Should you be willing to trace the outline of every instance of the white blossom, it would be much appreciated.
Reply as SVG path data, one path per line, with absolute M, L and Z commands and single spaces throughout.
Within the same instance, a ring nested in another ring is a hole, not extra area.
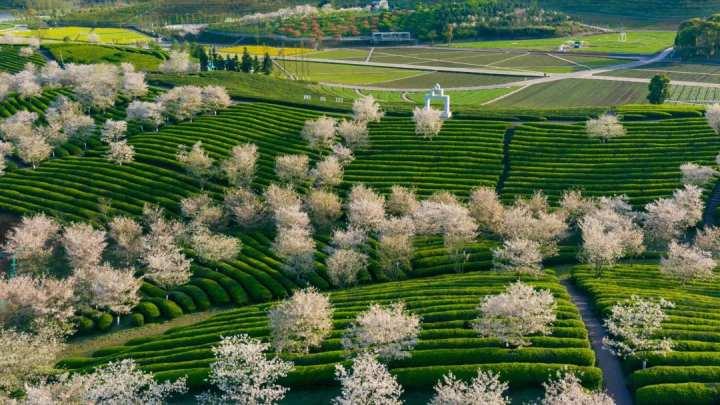
M 101 138 L 105 143 L 117 142 L 123 140 L 127 131 L 127 121 L 107 119 L 105 122 L 101 130 Z
M 175 87 L 162 94 L 157 101 L 160 105 L 163 113 L 170 118 L 176 121 L 183 121 L 192 118 L 203 110 L 203 106 L 202 89 L 197 86 L 181 86 Z
M 589 137 L 594 138 L 600 138 L 604 143 L 613 138 L 626 136 L 626 131 L 622 124 L 619 121 L 617 116 L 612 114 L 604 114 L 595 119 L 589 119 L 586 123 L 586 131 Z
M 105 231 L 94 229 L 91 225 L 82 223 L 73 224 L 65 228 L 62 239 L 62 243 L 71 265 L 75 269 L 86 267 L 94 267 L 99 265 L 102 259 L 103 252 L 107 246 Z
M 527 336 L 534 334 L 547 335 L 551 333 L 551 327 L 556 319 L 555 309 L 557 305 L 551 292 L 547 290 L 536 290 L 532 287 L 519 281 L 510 285 L 505 292 L 498 295 L 486 296 L 478 307 L 480 315 L 473 323 L 473 327 L 480 336 L 497 338 L 506 344 L 518 347 L 530 345 Z
M 371 304 L 368 310 L 357 315 L 353 323 L 349 326 L 342 339 L 343 348 L 348 351 L 361 353 L 368 352 L 384 360 L 400 359 L 410 357 L 410 352 L 416 344 L 421 327 L 421 317 L 406 311 L 404 302 L 397 302 L 385 307 L 375 304 Z
M 372 95 L 365 95 L 354 101 L 352 107 L 354 119 L 359 122 L 379 122 L 384 117 L 384 113 L 381 108 Z
M 231 105 L 231 100 L 225 88 L 220 86 L 214 86 L 210 85 L 202 88 L 202 102 L 206 110 L 211 111 L 216 114 L 218 110 L 227 108 Z
M 0 324 L 7 328 L 15 328 L 19 330 L 31 330 L 36 323 L 47 324 L 53 323 L 63 327 L 68 327 L 69 320 L 75 314 L 72 280 L 65 279 L 61 280 L 43 276 L 37 277 L 26 275 L 20 275 L 8 279 L 0 278 L 0 303 Z
M 420 108 L 416 107 L 413 111 L 413 120 L 415 123 L 415 133 L 422 136 L 425 138 L 430 140 L 440 132 L 442 128 L 443 122 L 440 111 L 434 108 Z
M 270 405 L 279 402 L 285 395 L 287 388 L 277 384 L 277 380 L 286 376 L 293 367 L 293 363 L 284 361 L 277 358 L 268 359 L 265 355 L 270 346 L 246 335 L 223 337 L 219 345 L 212 349 L 215 359 L 210 368 L 209 382 L 217 389 L 218 393 L 208 393 L 198 397 L 200 402 L 211 403 L 231 403 L 243 405 Z
M 109 148 L 107 156 L 108 160 L 118 165 L 128 164 L 134 162 L 135 152 L 134 146 L 128 144 L 126 140 L 121 140 L 123 141 L 112 142 L 109 144 Z
M 337 133 L 344 141 L 345 145 L 352 150 L 355 150 L 367 147 L 369 144 L 369 135 L 366 122 L 352 121 L 342 119 L 337 125 Z
M 355 158 L 353 154 L 352 150 L 340 144 L 334 144 L 331 149 L 332 155 L 337 158 L 341 165 L 348 166 Z
M 508 397 L 503 396 L 503 393 L 508 390 L 509 385 L 499 379 L 499 376 L 489 371 L 478 370 L 478 375 L 468 384 L 456 378 L 451 372 L 443 376 L 443 379 L 434 386 L 435 394 L 428 405 L 467 405 L 471 404 L 484 405 L 507 405 L 511 403 Z
M 311 218 L 316 225 L 321 228 L 331 226 L 342 214 L 342 204 L 339 197 L 334 193 L 322 190 L 312 190 L 307 197 L 307 204 Z
M 666 257 L 661 258 L 660 265 L 660 272 L 665 275 L 678 279 L 684 284 L 693 280 L 707 280 L 713 278 L 713 271 L 717 264 L 710 253 L 702 250 L 695 246 L 682 244 L 672 241 L 669 245 Z
M 400 398 L 403 392 L 402 388 L 382 363 L 378 362 L 376 358 L 370 354 L 362 354 L 354 360 L 352 370 L 347 370 L 341 365 L 336 365 L 336 378 L 340 381 L 342 389 L 340 395 L 332 400 L 333 405 L 402 405 Z
M 664 308 L 673 308 L 674 304 L 663 299 L 657 300 L 644 299 L 633 295 L 629 300 L 615 304 L 610 311 L 610 315 L 605 319 L 604 324 L 611 336 L 603 338 L 603 345 L 615 355 L 622 358 L 637 356 L 650 352 L 666 353 L 672 350 L 673 342 L 668 338 L 657 339 L 652 337 L 661 329 L 662 322 L 667 319 Z
M 157 128 L 162 121 L 162 106 L 157 103 L 138 101 L 133 101 L 128 105 L 126 113 L 127 120 L 137 122 L 141 125 L 150 125 Z
M 696 186 L 690 185 L 686 185 L 683 189 L 679 189 L 674 192 L 672 198 L 659 199 L 645 206 L 644 225 L 645 232 L 649 239 L 659 245 L 663 245 L 676 238 L 685 230 L 697 224 L 702 217 L 704 206 L 702 199 L 702 191 Z
M 578 224 L 582 234 L 582 249 L 579 257 L 585 262 L 593 265 L 597 275 L 601 274 L 603 267 L 612 266 L 620 259 L 629 255 L 638 255 L 644 251 L 642 230 L 635 224 L 631 218 L 616 211 L 607 209 L 598 209 L 581 218 Z
M 341 184 L 343 179 L 343 168 L 339 160 L 334 155 L 329 155 L 321 161 L 317 163 L 316 167 L 313 171 L 313 175 L 317 184 L 322 187 L 326 187 L 330 188 L 335 187 Z
M 378 230 L 385 220 L 385 199 L 374 191 L 366 186 L 360 184 L 353 186 L 349 195 L 349 200 L 347 208 L 347 214 L 349 223 L 360 228 L 368 230 Z
M 188 173 L 200 181 L 202 186 L 211 174 L 213 166 L 213 160 L 205 150 L 202 145 L 202 141 L 197 141 L 189 151 L 185 145 L 181 145 L 176 156 L 178 161 L 185 167 Z
M 720 259 L 720 228 L 716 227 L 710 227 L 706 226 L 696 234 L 695 241 L 695 246 L 701 250 L 705 251 L 711 254 L 713 258 Z
M 542 264 L 542 255 L 540 251 L 539 243 L 525 239 L 513 239 L 504 241 L 502 247 L 493 249 L 493 264 L 499 270 L 515 272 L 521 274 L 537 275 L 541 274 Z
M 54 327 L 43 327 L 35 333 L 21 332 L 10 329 L 0 328 L 0 347 L 4 347 L 0 357 L 0 391 L 11 392 L 22 387 L 22 383 L 45 374 L 51 370 L 57 358 L 64 348 L 63 335 L 59 329 Z
M 578 377 L 571 373 L 567 372 L 558 372 L 556 378 L 551 380 L 547 383 L 542 383 L 545 390 L 545 394 L 539 405 L 615 405 L 615 401 L 606 392 L 593 392 L 588 390 L 583 387 Z
M 159 70 L 164 73 L 194 73 L 199 71 L 199 64 L 191 60 L 190 56 L 187 52 L 171 51 L 168 58 L 159 65 Z
M 235 185 L 241 185 L 248 186 L 252 181 L 255 174 L 257 159 L 258 161 L 258 150 L 255 144 L 249 143 L 235 146 L 231 151 L 230 157 L 222 163 L 222 167 L 227 177 L 230 184 Z
M 4 251 L 14 256 L 18 261 L 19 270 L 37 271 L 42 268 L 47 259 L 51 257 L 54 248 L 53 244 L 60 229 L 60 227 L 56 221 L 43 213 L 32 216 L 24 216 L 19 225 L 12 229 L 6 236 L 6 243 L 3 248 Z
M 117 314 L 127 314 L 140 302 L 139 291 L 143 280 L 134 277 L 132 270 L 124 269 L 115 269 L 106 264 L 98 266 L 89 266 L 78 268 L 74 274 L 76 294 L 80 303 L 99 309 L 108 310 Z
M 198 256 L 206 261 L 211 262 L 229 260 L 236 258 L 240 252 L 242 245 L 240 241 L 236 238 L 220 234 L 214 234 L 206 229 L 201 229 L 192 234 L 190 242 L 193 249 Z
M 718 171 L 710 167 L 698 165 L 694 163 L 686 163 L 680 166 L 680 169 L 682 173 L 682 180 L 683 184 L 689 185 L 704 186 L 718 176 Z
M 263 220 L 265 212 L 265 206 L 261 201 L 251 190 L 244 188 L 232 188 L 226 190 L 224 201 L 226 208 L 230 213 L 235 222 L 244 227 L 251 227 Z
M 309 143 L 311 148 L 318 150 L 329 148 L 332 144 L 335 136 L 335 127 L 337 121 L 333 118 L 323 116 L 313 120 L 306 120 L 301 133 L 302 137 Z
M 716 134 L 720 134 L 720 104 L 716 103 L 708 107 L 707 107 L 705 115 L 708 125 L 714 130 Z
M 420 205 L 414 190 L 404 187 L 396 185 L 393 185 L 389 196 L 386 203 L 386 206 L 388 214 L 400 217 L 412 214 Z
M 320 293 L 314 288 L 310 287 L 306 289 L 297 291 L 290 298 L 283 301 L 271 309 L 268 313 L 272 342 L 275 350 L 279 352 L 306 353 L 312 348 L 319 347 L 332 330 L 332 306 L 328 297 Z
M 309 157 L 306 155 L 280 155 L 276 157 L 275 171 L 278 178 L 283 182 L 293 185 L 300 185 L 309 179 Z
M 329 256 L 326 262 L 327 273 L 332 285 L 338 287 L 346 287 L 356 285 L 358 274 L 366 269 L 368 265 L 368 258 L 366 254 L 361 253 L 348 249 L 337 249 Z

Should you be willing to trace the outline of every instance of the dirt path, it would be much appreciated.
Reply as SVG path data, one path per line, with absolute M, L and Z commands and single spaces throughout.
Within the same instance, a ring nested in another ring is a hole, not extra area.
M 600 320 L 595 314 L 590 304 L 589 298 L 581 291 L 569 280 L 563 280 L 562 283 L 566 288 L 573 302 L 577 307 L 588 330 L 592 348 L 595 351 L 598 362 L 598 367 L 602 369 L 604 384 L 609 395 L 613 397 L 617 405 L 633 405 L 633 400 L 632 395 L 627 386 L 626 382 L 619 359 L 606 350 L 602 346 L 602 338 L 608 335 Z
M 716 222 L 715 213 L 720 205 L 720 181 L 718 181 L 712 190 L 704 211 L 703 216 L 703 224 L 707 226 L 715 226 Z

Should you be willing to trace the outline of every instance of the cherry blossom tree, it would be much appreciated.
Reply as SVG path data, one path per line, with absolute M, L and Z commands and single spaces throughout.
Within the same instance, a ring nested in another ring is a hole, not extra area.
M 163 113 L 168 117 L 176 121 L 183 121 L 188 119 L 192 121 L 192 118 L 203 110 L 203 106 L 202 89 L 197 86 L 178 86 L 162 94 L 157 101 L 161 106 Z
M 180 203 L 182 215 L 191 220 L 190 225 L 191 228 L 212 228 L 220 225 L 223 218 L 223 211 L 222 207 L 215 203 L 208 193 L 202 193 L 182 199 Z
M 62 238 L 62 243 L 71 265 L 74 269 L 86 267 L 96 267 L 100 264 L 104 250 L 107 246 L 106 237 L 106 232 L 102 230 L 96 230 L 90 224 L 80 223 L 75 223 L 65 228 Z
M 559 204 L 563 214 L 566 218 L 571 226 L 577 225 L 580 219 L 597 208 L 597 203 L 593 199 L 583 196 L 581 190 L 566 190 L 561 197 Z
M 334 144 L 331 149 L 332 155 L 337 158 L 340 163 L 344 167 L 348 166 L 355 158 L 352 150 L 340 144 Z
M 6 167 L 6 162 L 5 160 L 6 156 L 12 154 L 12 153 L 14 149 L 13 145 L 11 143 L 7 142 L 0 141 L 0 175 L 3 175 Z
M 39 324 L 44 325 L 54 324 L 65 329 L 70 329 L 70 318 L 75 314 L 72 280 L 60 280 L 43 276 L 37 277 L 26 275 L 22 275 L 6 279 L 0 277 L 0 303 L 0 324 L 7 328 L 13 328 L 17 330 L 30 331 Z
M 232 188 L 226 190 L 224 201 L 225 207 L 236 223 L 243 227 L 249 228 L 258 224 L 265 218 L 265 206 L 261 200 L 250 189 L 244 188 Z
M 33 123 L 37 121 L 38 117 L 37 113 L 24 110 L 20 110 L 11 116 L 0 122 L 0 131 L 4 136 L 5 140 L 12 142 L 16 142 L 23 137 L 32 135 L 33 131 Z
M 34 132 L 33 134 L 19 138 L 16 144 L 16 148 L 18 157 L 27 163 L 31 165 L 33 169 L 36 169 L 39 164 L 49 158 L 52 152 L 52 146 L 48 143 L 44 137 Z
M 300 135 L 307 141 L 312 149 L 323 150 L 330 147 L 334 140 L 336 129 L 335 129 L 337 121 L 334 118 L 323 116 L 313 120 L 306 120 L 306 121 Z
M 356 150 L 366 148 L 369 144 L 369 134 L 366 122 L 344 120 L 339 121 L 337 125 L 337 133 L 344 141 L 345 145 L 352 150 Z
M 536 276 L 540 275 L 542 271 L 542 256 L 538 242 L 522 239 L 513 239 L 504 241 L 502 247 L 493 249 L 493 264 L 498 270 L 514 272 L 518 274 L 526 274 Z
M 52 256 L 54 249 L 54 242 L 58 234 L 60 227 L 56 221 L 50 217 L 42 213 L 31 216 L 24 216 L 19 225 L 14 228 L 7 234 L 6 243 L 3 248 L 5 252 L 15 257 L 18 262 L 18 270 L 21 272 L 36 272 L 43 269 L 48 259 Z
M 568 227 L 561 212 L 548 212 L 547 203 L 544 196 L 537 193 L 535 199 L 527 200 L 519 199 L 513 206 L 503 210 L 502 222 L 497 232 L 506 240 L 517 239 L 525 239 L 534 241 L 538 243 L 543 256 L 551 256 L 557 253 L 557 244 L 566 234 Z
M 509 386 L 506 382 L 502 382 L 497 374 L 488 371 L 478 370 L 478 375 L 468 384 L 456 378 L 451 372 L 443 376 L 443 379 L 434 386 L 435 394 L 428 405 L 464 405 L 471 404 L 494 405 L 509 405 L 510 401 L 508 397 L 503 396 L 503 393 L 508 390 Z
M 275 171 L 277 176 L 281 181 L 294 186 L 304 184 L 309 178 L 309 157 L 306 155 L 295 154 L 297 155 L 280 155 L 276 157 Z
M 398 279 L 402 276 L 403 272 L 412 268 L 411 261 L 414 251 L 413 242 L 413 238 L 415 234 L 414 223 L 410 218 L 401 219 L 397 221 L 392 220 L 384 221 L 382 227 L 377 250 L 379 264 L 384 271 L 384 276 L 393 279 Z
M 440 111 L 434 108 L 420 108 L 416 107 L 413 111 L 413 120 L 415 123 L 415 133 L 422 136 L 423 138 L 431 140 L 434 136 L 438 135 L 442 128 L 443 122 Z
M 13 77 L 9 74 L 5 72 L 0 72 L 0 101 L 3 101 L 11 91 L 13 84 Z
M 683 189 L 679 189 L 674 192 L 672 198 L 659 199 L 645 206 L 644 225 L 644 230 L 650 241 L 658 245 L 662 246 L 677 238 L 683 231 L 697 224 L 702 217 L 704 206 L 702 199 L 702 190 L 696 186 L 690 185 L 686 185 Z
M 207 262 L 211 262 L 231 260 L 238 256 L 242 247 L 242 243 L 236 238 L 220 234 L 214 234 L 205 228 L 195 231 L 191 237 L 190 242 L 193 249 L 197 255 L 199 257 Z
M 35 71 L 35 65 L 30 64 L 22 71 L 14 75 L 11 88 L 13 92 L 17 93 L 21 98 L 26 99 L 32 97 L 39 96 L 42 92 L 42 88 L 38 82 Z
M 109 149 L 107 155 L 107 159 L 112 162 L 118 165 L 128 164 L 134 162 L 135 152 L 134 146 L 128 144 L 126 140 L 121 140 L 123 141 L 111 142 L 109 145 Z
M 135 277 L 131 269 L 115 269 L 105 263 L 104 265 L 84 267 L 79 268 L 74 272 L 75 292 L 80 303 L 96 309 L 107 310 L 119 315 L 128 313 L 140 302 L 139 291 L 143 281 Z
M 571 373 L 567 372 L 558 372 L 555 379 L 550 379 L 549 383 L 543 383 L 545 394 L 539 405 L 615 405 L 615 401 L 605 392 L 595 392 L 585 389 L 582 385 L 578 377 Z
M 255 144 L 248 143 L 233 147 L 229 158 L 222 162 L 222 168 L 227 177 L 230 184 L 237 186 L 249 186 L 252 182 L 255 174 L 258 157 L 258 150 Z
M 714 276 L 713 271 L 717 264 L 710 253 L 702 250 L 696 246 L 681 244 L 673 240 L 668 247 L 667 257 L 661 258 L 660 264 L 660 272 L 663 274 L 679 280 L 684 285 L 693 280 L 706 280 L 710 279 Z
M 273 404 L 279 402 L 285 395 L 288 389 L 278 384 L 278 380 L 287 376 L 288 372 L 292 370 L 294 363 L 281 360 L 276 357 L 269 360 L 266 355 L 270 345 L 244 335 L 223 337 L 219 345 L 212 349 L 216 361 L 211 364 L 208 381 L 216 388 L 217 392 L 209 392 L 201 395 L 197 399 L 202 403 L 232 403 L 248 405 L 259 404 Z
M 624 136 L 626 135 L 626 131 L 616 115 L 612 114 L 604 114 L 595 119 L 589 119 L 586 123 L 586 131 L 589 137 L 594 138 L 599 138 L 603 143 L 607 143 L 611 139 Z
M 182 74 L 187 73 L 194 73 L 200 70 L 199 64 L 191 60 L 190 56 L 187 52 L 171 51 L 168 58 L 159 65 L 159 70 L 164 73 L 178 73 Z
M 182 224 L 178 222 L 164 220 L 162 210 L 153 209 L 146 205 L 144 212 L 150 231 L 144 238 L 144 251 L 142 261 L 146 264 L 145 276 L 163 287 L 168 288 L 183 284 L 193 275 L 190 270 L 191 262 L 182 252 L 177 244 L 185 233 Z
M 364 353 L 370 353 L 381 359 L 388 360 L 407 358 L 411 356 L 411 351 L 417 343 L 418 336 L 421 329 L 421 321 L 420 317 L 407 311 L 403 302 L 397 302 L 385 307 L 375 304 L 371 304 L 368 310 L 359 314 L 346 331 L 341 341 L 344 349 L 351 352 Z
M 11 392 L 22 388 L 24 382 L 40 377 L 52 369 L 58 357 L 64 349 L 64 335 L 60 329 L 45 325 L 34 333 L 16 331 L 12 329 L 0 328 L 0 345 L 4 349 L 0 357 L 0 391 Z
M 496 232 L 500 229 L 503 221 L 504 211 L 504 207 L 500 201 L 499 197 L 494 189 L 489 187 L 479 187 L 472 190 L 468 204 L 470 213 L 477 223 L 480 229 L 485 231 Z
M 578 226 L 581 231 L 583 244 L 579 257 L 586 263 L 592 264 L 595 270 L 596 276 L 600 276 L 604 267 L 612 266 L 620 259 L 626 256 L 640 255 L 644 250 L 643 242 L 644 236 L 642 230 L 627 216 L 607 208 L 593 211 L 580 219 Z
M 101 138 L 105 143 L 109 143 L 116 142 L 123 140 L 127 131 L 127 121 L 107 119 L 104 124 L 101 130 Z
M 121 63 L 122 76 L 120 90 L 125 95 L 133 99 L 144 96 L 148 93 L 148 87 L 145 81 L 145 72 L 136 72 L 134 67 L 135 66 L 129 63 Z
M 126 264 L 129 265 L 141 257 L 144 249 L 144 245 L 142 229 L 141 225 L 132 218 L 124 216 L 119 216 L 113 218 L 109 223 L 109 236 L 115 243 L 120 255 L 124 257 Z
M 162 116 L 163 110 L 161 105 L 157 103 L 138 101 L 137 100 L 130 103 L 127 108 L 126 114 L 127 120 L 139 123 L 142 131 L 145 124 L 155 127 L 155 130 L 162 122 Z
M 307 204 L 310 215 L 314 223 L 320 228 L 326 228 L 330 226 L 342 216 L 342 204 L 337 194 L 331 192 L 320 190 L 312 190 L 307 197 Z
M 274 184 L 270 184 L 265 191 L 264 195 L 267 203 L 272 211 L 276 212 L 280 209 L 286 207 L 295 206 L 299 207 L 301 204 L 300 196 L 291 187 L 285 186 L 285 187 Z
M 286 267 L 291 273 L 300 278 L 314 268 L 314 257 L 316 246 L 308 228 L 298 226 L 294 226 L 283 230 L 277 234 L 273 246 L 274 252 L 285 261 Z
M 711 227 L 705 226 L 702 230 L 698 231 L 695 237 L 695 246 L 701 250 L 710 253 L 715 260 L 720 259 L 720 228 L 716 227 Z
M 502 294 L 486 296 L 478 307 L 480 315 L 473 323 L 474 330 L 481 336 L 499 339 L 508 346 L 522 347 L 532 344 L 526 337 L 532 334 L 547 335 L 551 333 L 551 327 L 557 318 L 555 313 L 556 305 L 555 300 L 550 290 L 537 290 L 521 281 L 517 281 L 509 286 Z
M 333 405 L 402 405 L 401 397 L 403 390 L 395 378 L 389 372 L 386 367 L 370 354 L 366 353 L 358 356 L 353 362 L 352 370 L 347 370 L 341 365 L 336 365 L 336 378 L 341 382 L 341 394 L 332 401 Z
M 60 96 L 51 104 L 46 113 L 46 120 L 50 126 L 57 129 L 62 132 L 66 139 L 73 138 L 79 139 L 85 143 L 95 132 L 95 122 L 90 116 L 83 114 L 81 104 L 70 100 L 64 96 Z M 121 121 L 111 121 L 110 126 L 104 132 L 108 134 L 111 133 L 120 135 L 117 131 L 123 131 Z
M 45 404 L 50 405 L 73 404 L 141 404 L 160 405 L 166 403 L 168 398 L 174 394 L 182 394 L 187 391 L 186 382 L 186 377 L 182 377 L 173 382 L 157 383 L 152 374 L 140 370 L 133 359 L 126 359 L 99 366 L 92 373 L 83 374 L 79 373 L 71 376 L 64 374 L 57 377 L 55 382 L 41 382 L 37 384 L 26 384 L 25 388 L 26 394 L 25 402 L 29 404 Z
M 212 111 L 215 116 L 218 110 L 228 108 L 231 104 L 231 99 L 224 87 L 209 85 L 202 88 L 202 102 L 205 110 Z
M 361 249 L 367 240 L 367 234 L 361 229 L 351 226 L 344 230 L 338 228 L 333 232 L 332 243 L 336 249 Z
M 720 104 L 716 103 L 706 108 L 706 112 L 705 115 L 708 125 L 714 130 L 716 134 L 720 134 Z
M 421 202 L 419 207 L 412 214 L 417 232 L 424 235 L 442 234 L 445 247 L 455 264 L 456 271 L 460 271 L 467 256 L 464 250 L 467 243 L 473 240 L 477 233 L 477 226 L 467 208 L 463 206 L 451 195 L 444 196 L 438 195 L 435 200 L 428 200 Z
M 31 47 L 21 47 L 19 51 L 19 55 L 23 57 L 28 58 L 34 55 L 35 50 Z
M 55 88 L 60 87 L 62 82 L 64 78 L 64 71 L 59 65 L 56 61 L 49 61 L 41 68 L 38 74 L 38 79 L 40 83 L 43 88 Z
M 651 353 L 666 353 L 672 350 L 673 342 L 668 338 L 656 339 L 655 335 L 661 328 L 662 322 L 667 319 L 665 309 L 674 307 L 673 303 L 663 299 L 655 300 L 645 299 L 633 295 L 630 299 L 616 304 L 611 308 L 609 316 L 605 319 L 604 324 L 611 336 L 603 338 L 603 345 L 615 355 L 622 358 L 639 357 L 643 359 L 643 368 L 646 367 L 647 359 L 643 357 Z
M 73 89 L 76 97 L 81 104 L 87 108 L 93 108 L 104 110 L 113 106 L 117 97 L 121 83 L 118 67 L 114 65 L 101 63 L 103 64 L 77 65 L 69 64 L 66 68 L 66 75 L 70 77 L 73 85 Z
M 308 353 L 309 349 L 319 347 L 332 330 L 332 306 L 328 297 L 320 293 L 312 287 L 294 292 L 292 297 L 283 301 L 271 309 L 268 313 L 269 322 L 272 340 L 275 350 L 279 352 L 302 353 Z
M 347 248 L 334 250 L 328 258 L 326 262 L 327 272 L 329 278 L 332 285 L 338 287 L 348 287 L 356 284 L 359 273 L 367 269 L 368 263 L 368 259 L 367 255 Z
M 373 190 L 361 184 L 358 184 L 353 186 L 349 195 L 349 200 L 347 206 L 347 211 L 348 221 L 350 224 L 368 231 L 373 230 L 378 230 L 384 222 L 385 218 L 385 198 L 377 193 Z
M 389 196 L 386 203 L 386 207 L 388 214 L 400 217 L 410 215 L 420 206 L 414 190 L 404 187 L 396 185 L 393 185 Z
M 198 141 L 189 149 L 184 145 L 180 145 L 176 156 L 178 161 L 183 165 L 188 173 L 189 174 L 197 179 L 202 188 L 212 173 L 213 165 L 214 161 L 205 150 L 202 145 L 202 141 Z
M 365 95 L 355 100 L 352 107 L 354 119 L 358 122 L 362 122 L 366 123 L 371 122 L 379 122 L 384 116 L 384 112 L 382 111 L 380 106 L 372 95 Z
M 312 172 L 312 178 L 313 176 L 318 186 L 329 188 L 335 187 L 341 184 L 343 179 L 343 167 L 337 157 L 331 155 L 326 157 L 321 161 L 317 163 L 316 167 Z
M 704 186 L 718 176 L 718 171 L 710 167 L 698 165 L 694 163 L 686 163 L 680 166 L 680 169 L 682 173 L 682 180 L 683 184 L 689 185 Z

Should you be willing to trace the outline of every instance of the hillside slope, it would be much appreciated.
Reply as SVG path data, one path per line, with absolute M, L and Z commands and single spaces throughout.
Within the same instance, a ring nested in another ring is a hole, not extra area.
M 720 1 L 716 0 L 637 0 L 633 1 L 611 0 L 600 2 L 593 0 L 539 0 L 539 4 L 543 7 L 557 9 L 572 15 L 577 15 L 591 21 L 615 26 L 628 25 L 646 25 L 670 27 L 688 18 L 704 16 L 720 11 Z

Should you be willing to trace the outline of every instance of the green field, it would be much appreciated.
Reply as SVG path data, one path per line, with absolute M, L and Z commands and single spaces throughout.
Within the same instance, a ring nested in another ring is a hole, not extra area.
M 458 49 L 443 47 L 421 47 L 417 48 L 377 48 L 371 58 L 371 62 L 407 64 L 425 66 L 437 66 L 463 68 L 481 68 L 501 70 L 508 70 L 533 71 L 551 73 L 565 73 L 623 63 L 624 61 L 610 58 L 587 56 L 561 55 L 555 55 L 514 50 L 486 50 Z
M 452 45 L 459 48 L 480 48 L 523 49 L 550 51 L 556 51 L 558 47 L 566 42 L 579 40 L 584 42 L 582 49 L 569 49 L 569 52 L 589 52 L 619 54 L 654 54 L 672 46 L 674 42 L 675 32 L 671 31 L 628 31 L 626 42 L 621 42 L 618 33 L 600 34 L 584 36 L 556 38 L 517 40 L 482 41 L 470 42 L 458 42 Z
M 668 316 L 656 338 L 670 337 L 675 345 L 673 351 L 665 355 L 649 355 L 648 368 L 642 370 L 642 364 L 638 360 L 625 362 L 631 388 L 636 392 L 637 405 L 657 405 L 687 403 L 710 404 L 720 402 L 720 393 L 717 389 L 718 373 L 718 360 L 720 353 L 717 310 L 720 306 L 720 291 L 716 280 L 705 282 L 692 282 L 684 286 L 673 280 L 669 280 L 660 273 L 656 264 L 650 265 L 622 265 L 610 270 L 606 270 L 601 278 L 594 277 L 593 271 L 584 266 L 574 267 L 572 274 L 576 283 L 592 297 L 599 313 L 606 314 L 612 305 L 633 295 L 652 298 L 663 298 L 674 303 L 676 307 L 666 310 Z
M 157 70 L 159 65 L 164 59 L 164 53 L 159 51 L 146 51 L 135 48 L 114 46 L 78 44 L 49 44 L 45 46 L 50 52 L 56 60 L 62 61 L 65 63 L 79 63 L 83 64 L 98 63 L 113 63 L 117 64 L 125 62 L 133 64 L 137 70 L 148 71 L 153 71 Z
M 354 60 L 359 61 L 364 61 L 367 57 L 370 49 L 356 48 L 346 48 L 342 49 L 332 49 L 313 52 L 303 55 L 308 58 L 325 59 Z
M 375 285 L 334 292 L 330 295 L 335 309 L 334 330 L 321 348 L 307 355 L 287 356 L 297 364 L 285 382 L 292 388 L 314 388 L 334 385 L 334 363 L 346 363 L 339 339 L 348 323 L 371 302 L 384 304 L 399 300 L 406 301 L 409 310 L 422 316 L 424 328 L 411 358 L 389 362 L 389 367 L 406 389 L 425 389 L 450 370 L 461 378 L 475 374 L 478 367 L 499 372 L 504 380 L 509 380 L 511 389 L 537 388 L 555 370 L 565 367 L 582 372 L 583 381 L 590 387 L 598 387 L 601 377 L 600 370 L 595 367 L 595 356 L 590 348 L 585 328 L 576 309 L 558 280 L 550 273 L 538 279 L 527 279 L 532 285 L 551 290 L 558 303 L 556 320 L 551 336 L 530 338 L 532 345 L 521 349 L 506 348 L 496 339 L 478 338 L 467 322 L 477 316 L 475 308 L 483 295 L 499 293 L 517 277 L 507 273 L 483 272 Z M 174 378 L 187 374 L 191 388 L 203 388 L 212 356 L 209 348 L 223 336 L 240 333 L 266 338 L 268 334 L 266 312 L 269 306 L 265 304 L 232 310 L 191 326 L 174 328 L 162 335 L 131 340 L 124 346 L 103 349 L 92 358 L 66 360 L 64 364 L 75 369 L 120 358 L 136 358 L 145 370 L 154 371 L 159 379 Z
M 671 85 L 669 99 L 674 102 L 709 104 L 720 102 L 720 88 L 701 87 L 677 85 Z
M 426 72 L 414 70 L 351 65 L 306 62 L 287 61 L 277 62 L 284 67 L 284 69 L 297 77 L 308 81 L 360 85 L 368 85 L 402 79 L 425 74 Z
M 526 78 L 514 76 L 507 76 L 465 73 L 439 72 L 425 72 L 412 77 L 371 84 L 375 87 L 398 89 L 429 89 L 436 84 L 440 84 L 443 88 L 450 89 L 460 87 L 469 87 L 520 83 Z
M 517 128 L 510 145 L 510 173 L 503 190 L 503 196 L 507 201 L 519 195 L 530 196 L 536 188 L 544 190 L 551 200 L 557 200 L 567 188 L 581 188 L 587 195 L 600 196 L 626 194 L 635 205 L 643 205 L 659 197 L 668 195 L 681 185 L 680 164 L 690 161 L 705 164 L 712 164 L 720 146 L 720 140 L 707 125 L 703 118 L 693 118 L 665 120 L 657 123 L 647 122 L 625 122 L 628 135 L 605 144 L 588 138 L 583 125 L 565 125 L 541 123 L 524 125 Z
M 656 75 L 661 74 L 667 75 L 671 80 L 716 83 L 720 83 L 720 65 L 716 64 L 687 63 L 669 62 L 661 62 L 635 69 L 625 69 L 608 72 L 603 75 L 610 76 L 628 77 L 639 78 L 651 78 Z
M 504 108 L 522 108 L 529 109 L 607 106 L 627 104 L 646 103 L 647 85 L 642 83 L 637 83 L 584 79 L 565 79 L 563 80 L 532 85 L 521 91 L 492 104 L 493 107 Z
M 37 37 L 42 40 L 53 41 L 64 41 L 67 37 L 70 41 L 79 42 L 88 42 L 88 37 L 91 32 L 97 35 L 100 43 L 115 44 L 134 44 L 138 42 L 149 42 L 152 38 L 133 30 L 118 28 L 99 28 L 77 27 L 68 26 L 70 27 L 58 27 L 44 28 L 22 31 L 15 31 L 13 35 L 24 37 Z
M 42 56 L 36 52 L 34 55 L 28 58 L 19 55 L 19 46 L 0 45 L 0 71 L 11 73 L 15 73 L 21 71 L 24 67 L 26 63 L 31 62 L 37 65 L 43 65 L 45 61 Z

